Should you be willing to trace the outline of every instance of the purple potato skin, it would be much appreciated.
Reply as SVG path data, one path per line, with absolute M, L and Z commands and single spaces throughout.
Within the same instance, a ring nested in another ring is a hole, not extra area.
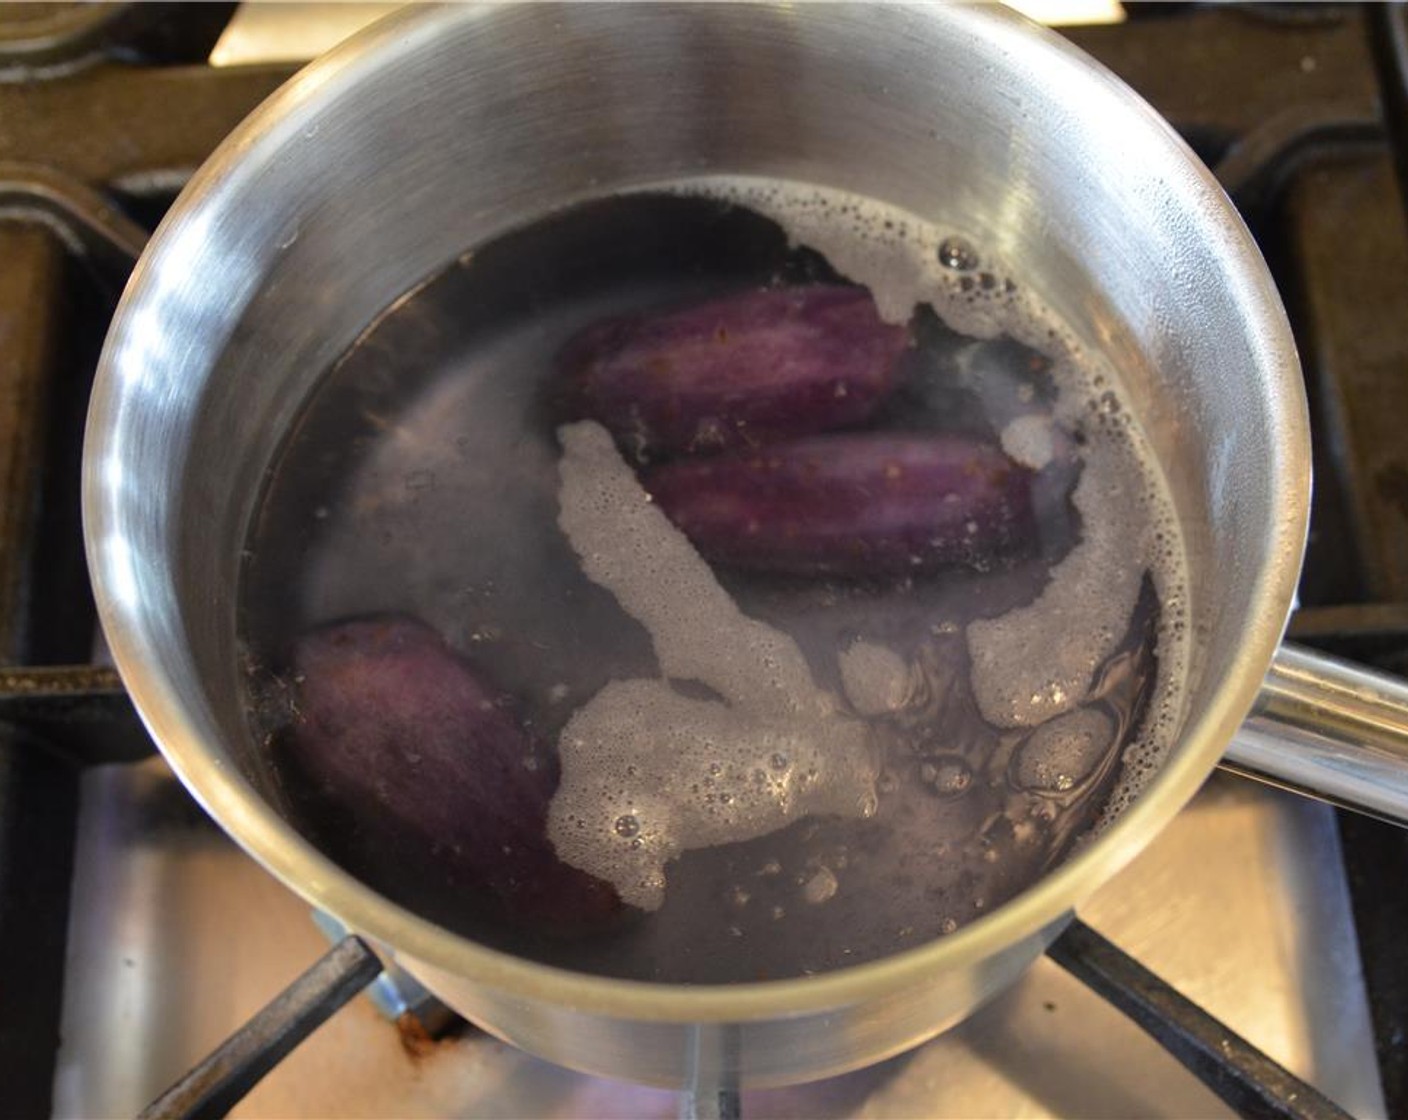
M 746 569 L 807 576 L 895 577 L 959 566 L 985 567 L 1029 553 L 1035 541 L 1030 495 L 1033 475 L 990 443 L 960 436 L 859 433 L 831 435 L 771 445 L 758 451 L 667 463 L 645 473 L 642 483 L 669 518 L 710 561 Z
M 757 446 L 766 442 L 856 425 L 870 417 L 894 385 L 898 360 L 911 343 L 909 329 L 882 322 L 868 292 L 860 288 L 816 285 L 751 291 L 675 310 L 609 320 L 590 327 L 567 344 L 559 358 L 575 414 L 604 423 L 626 450 L 641 460 L 682 453 L 704 453 Z
M 497 895 L 513 918 L 550 933 L 589 932 L 604 926 L 623 909 L 612 887 L 558 860 L 546 836 L 546 815 L 559 778 L 555 758 L 532 742 L 504 697 L 484 681 L 430 626 L 406 616 L 385 615 L 330 624 L 300 637 L 294 651 L 295 717 L 283 743 L 303 777 L 317 788 L 318 796 L 355 822 L 363 847 L 374 847 L 381 861 L 446 862 L 458 887 L 486 888 Z

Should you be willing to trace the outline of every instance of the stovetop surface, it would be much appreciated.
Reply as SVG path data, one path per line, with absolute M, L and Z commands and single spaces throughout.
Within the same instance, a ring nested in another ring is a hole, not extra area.
M 328 946 L 305 905 L 246 856 L 195 806 L 161 761 L 98 768 L 85 775 L 55 1116 L 131 1116 L 247 1019 Z M 1084 919 L 1273 1057 L 1358 1116 L 1383 1116 L 1370 1022 L 1333 817 L 1329 808 L 1220 774 L 1152 846 L 1081 911 Z M 744 1092 L 744 1117 L 1218 1117 L 1235 1115 L 1138 1028 L 1045 958 L 1020 983 L 957 1028 L 909 1054 L 844 1077 L 785 1090 Z M 359 998 L 286 1059 L 231 1113 L 238 1117 L 674 1117 L 679 1107 L 674 1093 L 586 1077 L 549 1065 L 472 1029 L 433 1044 L 406 1048 L 391 1023 Z

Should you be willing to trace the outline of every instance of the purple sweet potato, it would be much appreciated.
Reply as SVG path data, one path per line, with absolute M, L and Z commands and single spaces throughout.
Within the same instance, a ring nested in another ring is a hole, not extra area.
M 570 342 L 559 358 L 575 413 L 606 425 L 627 450 L 641 458 L 752 447 L 776 439 L 806 435 L 854 425 L 868 418 L 893 386 L 897 361 L 911 340 L 908 329 L 882 322 L 868 291 L 829 285 L 752 291 L 675 310 L 606 321 L 589 328 Z
M 622 907 L 612 887 L 558 860 L 546 837 L 546 815 L 559 778 L 554 759 L 523 730 L 510 705 L 427 625 L 404 616 L 381 616 L 332 624 L 301 637 L 294 652 L 295 716 L 284 746 L 304 778 L 363 833 L 367 844 L 407 862 L 443 860 L 458 885 L 491 890 L 517 918 L 560 931 L 597 928 Z
M 645 473 L 643 484 L 674 523 L 709 560 L 745 568 L 792 574 L 889 577 L 961 565 L 982 566 L 1026 552 L 1034 538 L 1030 500 L 1031 472 L 1017 465 L 994 445 L 966 437 L 867 433 L 831 435 L 771 445 L 758 451 L 671 462 Z

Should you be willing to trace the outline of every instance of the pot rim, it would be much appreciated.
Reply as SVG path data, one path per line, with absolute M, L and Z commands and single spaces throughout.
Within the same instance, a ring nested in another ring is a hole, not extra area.
M 1228 297 L 1255 328 L 1247 332 L 1273 394 L 1271 424 L 1281 437 L 1268 450 L 1275 494 L 1268 526 L 1267 559 L 1254 584 L 1247 631 L 1235 664 L 1185 731 L 1160 773 L 1132 806 L 1084 848 L 1016 897 L 950 935 L 872 962 L 802 978 L 712 986 L 671 984 L 607 978 L 540 964 L 480 945 L 391 902 L 325 857 L 204 745 L 169 678 L 158 667 L 132 597 L 116 587 L 99 545 L 117 520 L 117 490 L 103 475 L 113 453 L 111 423 L 124 394 L 113 356 L 139 320 L 159 272 L 172 264 L 169 248 L 258 149 L 275 150 L 339 91 L 450 21 L 492 19 L 495 9 L 414 8 L 393 14 L 307 66 L 255 110 L 218 148 L 181 193 L 135 269 L 110 327 L 92 394 L 82 469 L 84 532 L 98 610 L 116 666 L 143 721 L 181 782 L 239 845 L 306 901 L 412 960 L 514 995 L 623 1019 L 685 1023 L 744 1022 L 846 1007 L 918 984 L 931 972 L 973 969 L 1000 948 L 1034 935 L 1051 937 L 1081 902 L 1125 865 L 1198 790 L 1252 705 L 1290 612 L 1308 525 L 1310 471 L 1305 398 L 1291 332 L 1278 295 L 1250 234 L 1216 180 L 1161 117 L 1111 73 L 1058 35 L 995 5 L 942 7 L 943 17 L 1057 62 L 1162 140 L 1170 176 L 1193 182 L 1206 203 L 1205 228 L 1226 243 Z

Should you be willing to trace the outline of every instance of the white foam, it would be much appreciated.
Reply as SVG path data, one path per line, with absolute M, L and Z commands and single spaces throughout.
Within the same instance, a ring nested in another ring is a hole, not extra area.
M 968 627 L 974 689 L 983 715 L 998 726 L 1029 727 L 1076 707 L 1088 692 L 1091 671 L 1117 647 L 1134 607 L 1144 570 L 1150 570 L 1164 610 L 1157 648 L 1159 667 L 1151 708 L 1137 739 L 1126 746 L 1121 772 L 1101 824 L 1137 797 L 1178 737 L 1187 662 L 1187 567 L 1173 506 L 1157 462 L 1125 403 L 1115 375 L 1100 355 L 1087 352 L 1026 283 L 971 236 L 981 258 L 971 270 L 958 272 L 941 264 L 939 247 L 947 237 L 968 231 L 941 228 L 906 211 L 872 199 L 830 189 L 742 177 L 706 177 L 678 185 L 676 190 L 741 204 L 776 221 L 794 243 L 819 251 L 839 274 L 870 289 L 882 316 L 895 323 L 907 321 L 917 306 L 927 304 L 953 329 L 976 338 L 1010 337 L 1049 356 L 1058 396 L 1055 413 L 1066 427 L 1085 429 L 1084 466 L 1074 499 L 1084 521 L 1081 543 L 1054 569 L 1046 591 L 1032 605 Z M 1051 458 L 1053 433 L 1016 418 L 1001 432 L 1005 450 L 1018 460 L 1038 468 Z
M 1137 509 L 1143 498 L 1138 475 L 1118 469 L 1125 458 L 1118 445 L 1094 440 L 1072 499 L 1082 518 L 1082 541 L 1052 570 L 1050 582 L 1034 602 L 993 619 L 973 621 L 967 629 L 974 693 L 981 712 L 991 724 L 1008 727 L 1031 727 L 1079 706 L 1085 699 L 1094 671 L 1118 649 L 1133 613 L 1149 558 L 1147 543 L 1133 527 L 1140 525 Z
M 1081 784 L 1090 775 L 1106 752 L 1114 729 L 1111 717 L 1097 708 L 1086 708 L 1052 720 L 1038 728 L 1018 749 L 1011 772 L 1018 785 L 1027 790 L 1063 792 Z
M 839 882 L 834 872 L 823 866 L 816 869 L 807 879 L 803 886 L 803 897 L 808 903 L 819 905 L 828 901 L 835 896 L 839 888 Z
M 715 197 L 747 207 L 777 222 L 795 245 L 805 246 L 823 255 L 838 273 L 870 290 L 882 319 L 897 324 L 906 323 L 920 304 L 928 304 L 953 328 L 974 338 L 993 338 L 1007 332 L 1022 341 L 1036 341 L 1027 329 L 1031 323 L 1010 324 L 999 308 L 1022 298 L 990 261 L 983 261 L 970 272 L 958 273 L 940 264 L 940 247 L 948 233 L 908 212 L 868 198 L 826 188 L 741 177 L 696 178 L 676 187 L 682 193 Z
M 868 716 L 876 716 L 898 711 L 906 705 L 912 688 L 912 674 L 904 659 L 888 648 L 871 642 L 857 640 L 838 654 L 838 664 L 845 696 L 858 713 Z
M 1050 420 L 1040 415 L 1026 415 L 1015 418 L 1000 431 L 1001 444 L 1006 454 L 1015 461 L 1034 470 L 1039 470 L 1048 465 L 1054 455 L 1054 435 Z
M 561 781 L 549 809 L 548 836 L 561 859 L 612 884 L 626 903 L 653 910 L 663 902 L 666 864 L 685 850 L 737 842 L 769 833 L 808 813 L 863 817 L 875 812 L 878 765 L 862 724 L 842 713 L 835 697 L 818 687 L 792 638 L 742 613 L 689 542 L 651 501 L 603 427 L 590 420 L 561 427 L 559 524 L 589 577 L 609 592 L 651 634 L 662 677 L 611 682 L 575 713 L 560 735 Z M 666 678 L 699 682 L 720 694 L 720 701 L 683 697 Z

